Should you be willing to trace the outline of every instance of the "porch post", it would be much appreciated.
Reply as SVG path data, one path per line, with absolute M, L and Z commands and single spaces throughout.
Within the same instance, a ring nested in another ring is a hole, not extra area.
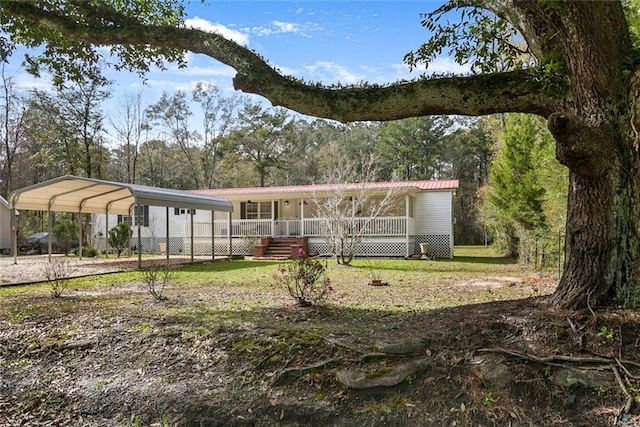
M 276 237 L 276 228 L 275 219 L 276 215 L 275 208 L 275 202 L 273 198 L 271 201 L 271 237 Z
M 229 249 L 229 257 L 231 258 L 233 254 L 232 234 L 232 216 L 231 218 L 232 213 L 228 212 L 228 229 Z
M 300 203 L 301 209 L 301 228 L 300 226 L 301 232 L 301 236 L 305 236 L 304 223 L 304 199 L 301 199 Z
M 407 193 L 405 196 L 405 224 L 406 246 L 406 255 L 408 258 L 411 254 L 410 251 L 410 236 L 409 232 L 410 232 L 409 228 L 410 208 L 410 195 Z

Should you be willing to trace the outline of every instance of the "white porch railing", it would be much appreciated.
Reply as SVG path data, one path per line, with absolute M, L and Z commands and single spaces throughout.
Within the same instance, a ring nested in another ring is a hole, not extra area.
M 342 225 L 347 228 L 351 228 L 354 233 L 358 233 L 364 236 L 405 236 L 407 233 L 407 218 L 403 216 L 395 217 L 381 217 L 373 218 L 367 217 L 349 218 L 344 220 Z M 321 236 L 327 233 L 323 233 L 323 229 L 329 225 L 328 220 L 319 218 L 310 218 L 304 220 L 304 234 L 307 236 Z
M 309 236 L 322 236 L 326 221 L 319 218 L 304 218 L 304 225 L 301 220 L 232 220 L 231 237 L 256 236 L 298 236 L 302 235 Z M 363 217 L 346 219 L 344 224 L 355 230 L 363 231 L 362 236 L 404 236 L 414 234 L 415 220 L 404 216 L 396 216 L 394 217 L 385 217 L 371 218 Z M 196 221 L 193 228 L 195 237 L 204 237 L 211 236 L 211 221 Z M 229 224 L 227 220 L 215 220 L 214 225 L 214 232 L 216 237 L 227 237 Z M 190 227 L 188 223 L 184 226 L 187 231 L 187 237 L 190 237 Z

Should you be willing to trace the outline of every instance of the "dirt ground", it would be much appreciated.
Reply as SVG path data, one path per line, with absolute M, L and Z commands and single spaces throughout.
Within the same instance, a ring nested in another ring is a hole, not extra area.
M 546 296 L 470 305 L 427 311 L 375 313 L 356 309 L 346 315 L 338 305 L 308 310 L 292 306 L 266 306 L 257 312 L 240 313 L 244 321 L 209 320 L 206 306 L 229 298 L 229 291 L 209 287 L 173 295 L 170 303 L 131 300 L 128 310 L 107 309 L 112 300 L 130 298 L 131 288 L 105 289 L 100 295 L 78 295 L 56 300 L 17 295 L 3 307 L 22 322 L 18 325 L 0 321 L 0 426 L 524 426 L 640 426 L 640 313 L 631 311 L 591 312 L 564 312 L 548 305 Z M 315 325 L 328 325 L 353 319 L 352 333 L 336 328 L 336 333 L 320 334 Z M 33 314 L 28 304 L 50 304 L 50 314 Z M 524 278 L 513 287 L 530 280 L 548 292 L 550 284 L 539 278 Z M 401 380 L 395 385 L 380 384 L 399 374 Z M 93 310 L 77 309 L 81 305 L 96 304 Z M 171 303 L 171 313 L 156 308 Z M 193 307 L 200 309 L 195 317 L 186 314 Z M 345 376 L 351 377 L 352 386 L 344 385 Z
M 0 285 L 31 283 L 46 280 L 46 270 L 48 263 L 48 255 L 30 255 L 26 256 L 19 256 L 15 263 L 13 257 L 5 256 L 0 256 Z M 134 270 L 138 268 L 138 258 L 134 257 L 87 258 L 68 257 L 58 254 L 51 256 L 52 262 L 64 262 L 70 270 L 70 277 L 78 277 L 122 271 Z M 151 257 L 145 255 L 142 261 L 143 265 L 148 265 L 159 261 L 166 262 L 166 257 L 160 255 Z M 182 264 L 191 262 L 190 257 L 170 256 L 170 263 Z M 209 261 L 210 257 L 194 257 L 194 262 Z

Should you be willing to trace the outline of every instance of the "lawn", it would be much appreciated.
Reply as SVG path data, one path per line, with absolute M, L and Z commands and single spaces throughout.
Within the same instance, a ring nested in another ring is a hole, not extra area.
M 553 292 L 556 280 L 552 273 L 534 272 L 483 247 L 458 247 L 452 260 L 356 260 L 352 266 L 341 266 L 330 260 L 323 260 L 334 289 L 325 305 L 315 308 L 299 308 L 286 292 L 273 284 L 278 262 L 239 260 L 188 265 L 175 270 L 160 300 L 147 291 L 141 271 L 70 280 L 60 298 L 52 298 L 49 284 L 0 289 L 0 425 L 115 425 L 349 425 L 357 421 L 365 425 L 441 425 L 444 419 L 462 426 L 492 421 L 530 420 L 549 415 L 550 408 L 518 404 L 512 392 L 493 390 L 469 364 L 475 349 L 521 338 L 537 329 L 533 325 L 544 322 L 553 334 L 566 327 L 564 314 L 549 312 L 540 296 Z M 376 378 L 418 359 L 420 369 L 401 378 L 401 384 L 357 391 L 337 380 L 340 369 L 364 369 L 368 378 Z M 381 277 L 387 286 L 369 286 L 373 274 Z

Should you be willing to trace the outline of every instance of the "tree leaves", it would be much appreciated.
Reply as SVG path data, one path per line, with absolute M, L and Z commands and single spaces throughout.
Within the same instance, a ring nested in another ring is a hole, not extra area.
M 522 66 L 522 58 L 525 51 L 517 45 L 518 38 L 516 31 L 507 21 L 490 14 L 486 10 L 475 7 L 461 10 L 460 20 L 451 21 L 454 17 L 449 13 L 456 8 L 449 2 L 449 6 L 441 8 L 431 13 L 423 15 L 422 24 L 431 34 L 430 39 L 416 50 L 405 55 L 404 60 L 412 69 L 423 63 L 427 68 L 430 62 L 443 53 L 453 57 L 457 63 L 462 65 L 469 64 L 472 73 L 481 73 L 510 70 Z

